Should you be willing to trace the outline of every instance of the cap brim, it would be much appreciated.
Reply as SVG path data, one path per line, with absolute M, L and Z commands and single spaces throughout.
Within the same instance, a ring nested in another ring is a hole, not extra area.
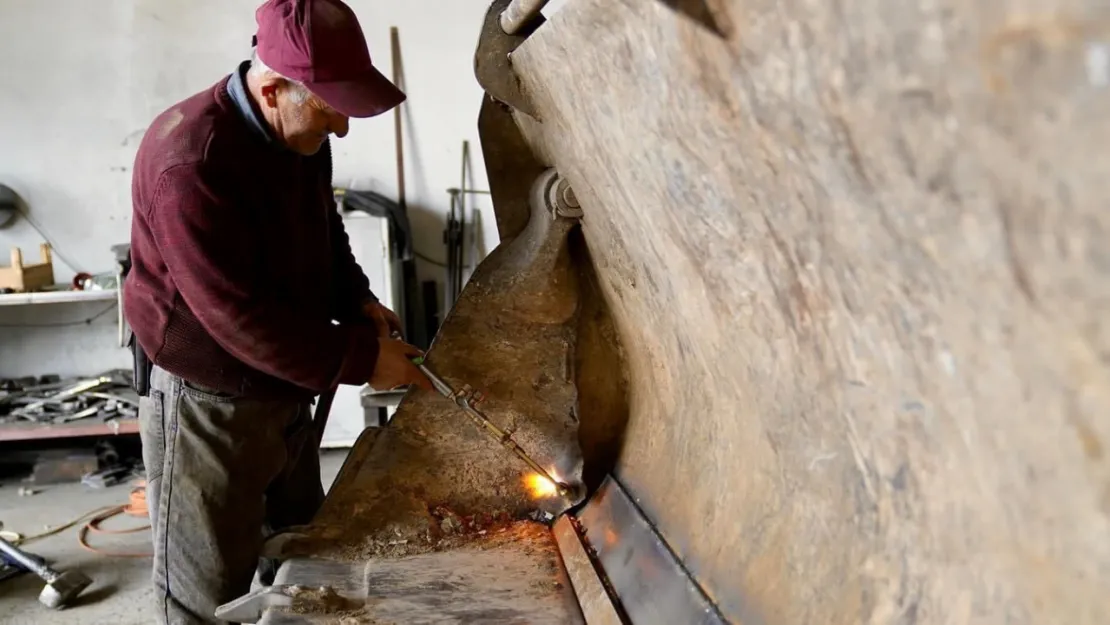
M 372 67 L 369 71 L 359 78 L 347 81 L 325 82 L 305 82 L 305 86 L 335 110 L 349 117 L 358 118 L 367 118 L 382 114 L 398 106 L 406 99 L 406 95 L 378 70 Z

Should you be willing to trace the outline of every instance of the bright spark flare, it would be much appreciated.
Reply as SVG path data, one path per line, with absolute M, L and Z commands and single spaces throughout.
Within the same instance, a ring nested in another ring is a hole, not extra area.
M 554 496 L 558 494 L 557 484 L 546 476 L 534 472 L 525 476 L 523 481 L 526 488 L 533 499 L 541 499 Z M 556 480 L 561 479 L 555 470 L 549 469 L 550 476 Z

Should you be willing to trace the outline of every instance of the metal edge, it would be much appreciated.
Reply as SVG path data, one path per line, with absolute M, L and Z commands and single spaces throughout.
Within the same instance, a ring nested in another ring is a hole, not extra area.
M 565 572 L 575 593 L 580 610 L 587 625 L 622 625 L 625 621 L 621 617 L 584 546 L 572 519 L 564 515 L 557 520 L 552 528 Z
M 381 428 L 364 428 L 348 452 L 328 491 L 325 499 L 332 493 L 351 486 L 347 483 L 356 477 L 359 469 L 369 456 L 381 431 Z
M 728 623 L 627 493 L 613 477 L 609 476 L 578 516 L 588 545 L 593 549 L 602 570 L 622 607 L 632 623 L 680 623 L 692 625 L 722 625 Z

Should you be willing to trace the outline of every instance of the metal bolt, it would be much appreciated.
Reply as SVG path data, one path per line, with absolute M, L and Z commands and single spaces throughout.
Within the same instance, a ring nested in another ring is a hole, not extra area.
M 556 216 L 573 219 L 582 217 L 583 213 L 577 200 L 577 198 L 568 182 L 560 176 L 556 180 L 553 186 L 550 190 L 550 202 L 554 207 Z
M 563 202 L 570 208 L 581 208 L 572 187 L 564 180 L 560 180 L 560 188 L 562 195 Z

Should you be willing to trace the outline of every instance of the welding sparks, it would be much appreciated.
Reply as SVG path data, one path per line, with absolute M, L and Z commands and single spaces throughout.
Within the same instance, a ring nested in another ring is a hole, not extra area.
M 530 495 L 534 499 L 541 499 L 556 496 L 558 493 L 557 484 L 546 476 L 534 472 L 524 476 L 524 483 Z M 556 480 L 561 480 L 560 476 L 553 470 L 549 470 L 549 474 Z

